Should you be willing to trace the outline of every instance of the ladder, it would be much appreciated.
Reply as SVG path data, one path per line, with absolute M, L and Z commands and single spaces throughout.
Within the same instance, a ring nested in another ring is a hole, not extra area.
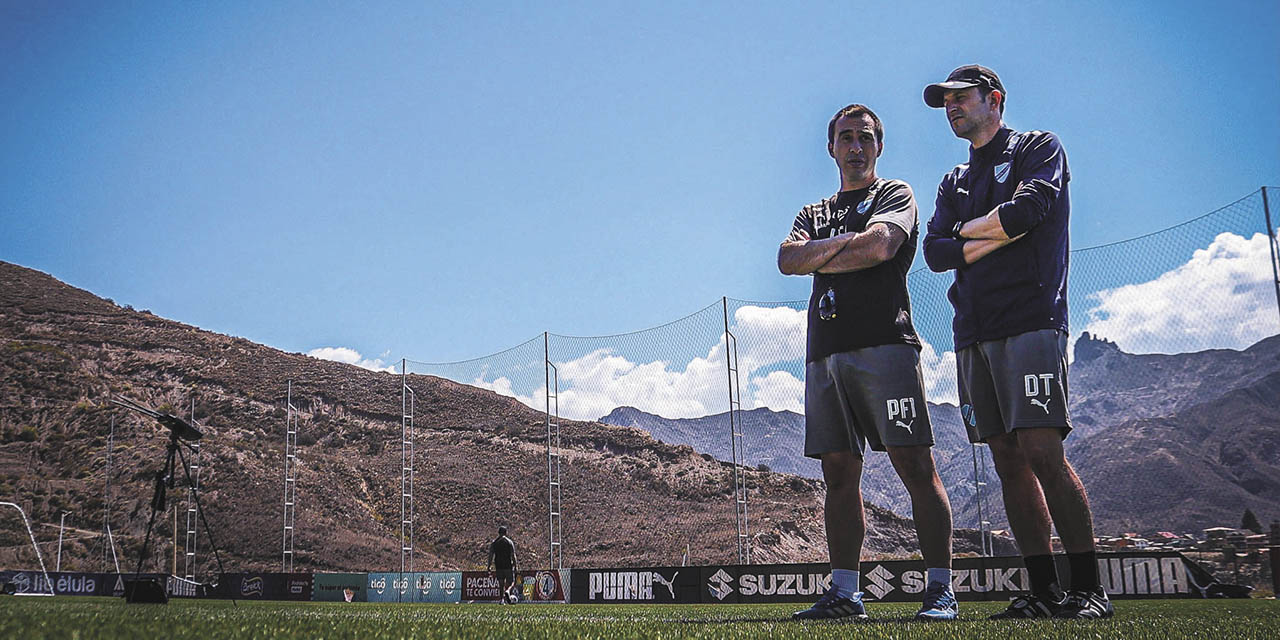
M 744 472 L 746 455 L 741 410 L 737 346 L 736 337 L 727 331 L 727 358 L 730 358 L 729 371 L 730 408 L 729 413 L 734 474 L 734 492 L 739 564 L 751 564 L 751 545 L 748 526 L 748 489 Z
M 414 571 L 415 560 L 414 555 L 414 522 L 416 513 L 414 498 L 414 417 L 416 401 L 416 393 L 407 383 L 407 360 L 402 359 L 402 420 L 401 451 L 402 462 L 401 475 L 401 529 L 400 533 L 401 555 L 401 574 Z M 402 597 L 406 591 L 402 587 L 399 592 Z M 403 586 L 404 579 L 403 574 L 400 579 Z
M 196 566 L 195 557 L 197 549 L 197 509 L 195 498 L 199 490 L 200 470 L 200 441 L 193 441 L 191 448 L 193 453 L 190 465 L 190 479 L 192 483 L 188 496 L 186 515 L 186 535 L 184 545 L 184 576 L 186 580 L 195 581 L 195 572 Z M 191 425 L 199 429 L 199 425 L 195 417 L 194 397 L 191 401 L 190 418 Z
M 558 368 L 549 360 L 549 339 L 544 332 L 544 351 L 546 386 L 546 414 L 548 489 L 548 513 L 549 569 L 563 569 L 562 522 L 562 493 L 561 476 L 562 464 L 558 402 Z
M 285 445 L 282 549 L 282 573 L 292 573 L 294 566 L 294 544 L 296 497 L 297 438 L 298 428 L 298 411 L 292 403 L 291 394 L 291 380 L 288 381 L 286 434 Z

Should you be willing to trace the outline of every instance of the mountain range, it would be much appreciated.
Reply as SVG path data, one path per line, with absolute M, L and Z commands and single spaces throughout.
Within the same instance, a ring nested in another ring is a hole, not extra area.
M 1076 342 L 1069 383 L 1073 431 L 1066 441 L 1066 452 L 1090 494 L 1098 534 L 1161 530 L 1192 531 L 1237 523 L 1245 509 L 1280 519 L 1280 394 L 1275 393 L 1280 375 L 1280 335 L 1267 338 L 1242 351 L 1222 349 L 1180 354 L 1128 354 L 1106 339 L 1085 334 Z M 957 526 L 977 526 L 979 509 L 975 488 L 975 463 L 985 483 L 981 516 L 997 527 L 1007 526 L 997 477 L 985 447 L 970 447 L 956 405 L 928 404 L 935 435 L 934 457 L 940 476 L 950 496 Z M 820 480 L 820 463 L 803 456 L 804 416 L 793 412 L 759 408 L 740 412 L 747 464 Z M 688 419 L 668 419 L 629 407 L 619 407 L 599 421 L 645 429 L 661 441 L 688 445 L 723 460 L 730 459 L 727 413 Z M 865 462 L 863 486 L 865 498 L 899 513 L 911 514 L 910 499 L 885 455 L 872 452 Z

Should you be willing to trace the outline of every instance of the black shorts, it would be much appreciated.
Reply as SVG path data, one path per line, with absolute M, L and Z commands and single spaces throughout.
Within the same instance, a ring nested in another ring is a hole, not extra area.
M 984 442 L 992 437 L 1011 432 L 1015 429 L 1044 427 L 1061 429 L 1064 439 L 1072 427 L 1067 406 L 1067 335 L 1059 330 L 1047 329 L 1028 332 L 997 340 L 980 342 L 962 349 L 957 355 L 961 415 L 972 443 Z
M 495 572 L 498 579 L 505 581 L 514 581 L 515 577 L 515 572 L 513 568 L 504 569 L 500 568 Z

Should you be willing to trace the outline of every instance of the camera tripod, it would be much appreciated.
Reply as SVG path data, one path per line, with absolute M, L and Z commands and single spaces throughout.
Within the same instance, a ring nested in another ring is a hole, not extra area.
M 225 573 L 210 525 L 207 521 L 197 488 L 191 477 L 189 467 L 181 447 L 191 447 L 180 440 L 193 441 L 201 439 L 203 435 L 199 430 L 177 417 L 170 414 L 157 412 L 121 396 L 117 396 L 112 403 L 153 418 L 169 430 L 164 467 L 155 473 L 153 495 L 150 504 L 150 516 L 143 544 L 139 552 L 137 567 L 132 582 L 133 589 L 126 583 L 126 599 L 130 602 L 145 601 L 140 586 L 145 581 L 142 572 L 150 552 L 150 542 L 157 514 L 166 510 L 167 490 L 174 488 L 176 479 L 176 463 L 180 461 L 182 470 L 197 508 L 197 515 L 204 528 L 217 562 L 219 573 Z M 167 597 L 161 585 L 158 601 L 167 601 Z M 157 601 L 146 597 L 146 601 Z M 149 589 L 154 592 L 154 586 Z

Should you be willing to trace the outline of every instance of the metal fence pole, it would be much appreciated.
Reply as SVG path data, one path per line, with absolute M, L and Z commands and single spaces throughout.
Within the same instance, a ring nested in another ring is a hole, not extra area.
M 60 572 L 61 558 L 62 554 L 63 534 L 65 526 L 65 522 L 66 516 L 73 512 L 67 511 L 62 511 L 60 520 L 57 553 L 57 560 L 55 570 L 55 572 Z
M 110 430 L 107 446 L 104 495 L 103 500 L 103 529 L 102 536 L 105 541 L 103 551 L 102 564 L 105 569 L 107 565 L 108 550 L 105 545 L 110 545 L 113 558 L 115 553 L 114 544 L 110 535 L 110 518 L 112 475 L 112 461 L 115 425 L 115 416 L 111 415 Z M 115 564 L 118 574 L 118 560 Z
M 1273 271 L 1274 284 L 1277 298 L 1277 309 L 1280 313 L 1280 260 L 1278 262 L 1276 230 L 1272 223 L 1269 206 L 1268 190 L 1265 185 L 1261 189 L 1263 202 L 1264 214 L 1269 242 L 1268 242 L 1271 253 L 1271 264 Z
M 973 479 L 975 491 L 975 497 L 978 519 L 978 526 L 980 537 L 981 555 L 984 556 L 990 555 L 986 543 L 986 523 L 983 505 L 983 497 L 982 493 L 983 487 L 987 484 L 984 482 L 985 474 L 979 474 L 979 464 L 978 460 L 980 455 L 978 445 L 971 443 L 971 451 L 973 459 Z
M 737 540 L 738 564 L 751 564 L 750 543 L 747 518 L 747 488 L 745 484 L 745 475 L 742 468 L 745 463 L 745 454 L 742 427 L 740 423 L 740 393 L 736 344 L 736 338 L 729 330 L 727 307 L 727 297 L 722 297 L 722 303 L 724 323 L 724 337 L 729 404 L 728 413 L 730 430 L 731 457 L 733 470 L 736 538 Z

